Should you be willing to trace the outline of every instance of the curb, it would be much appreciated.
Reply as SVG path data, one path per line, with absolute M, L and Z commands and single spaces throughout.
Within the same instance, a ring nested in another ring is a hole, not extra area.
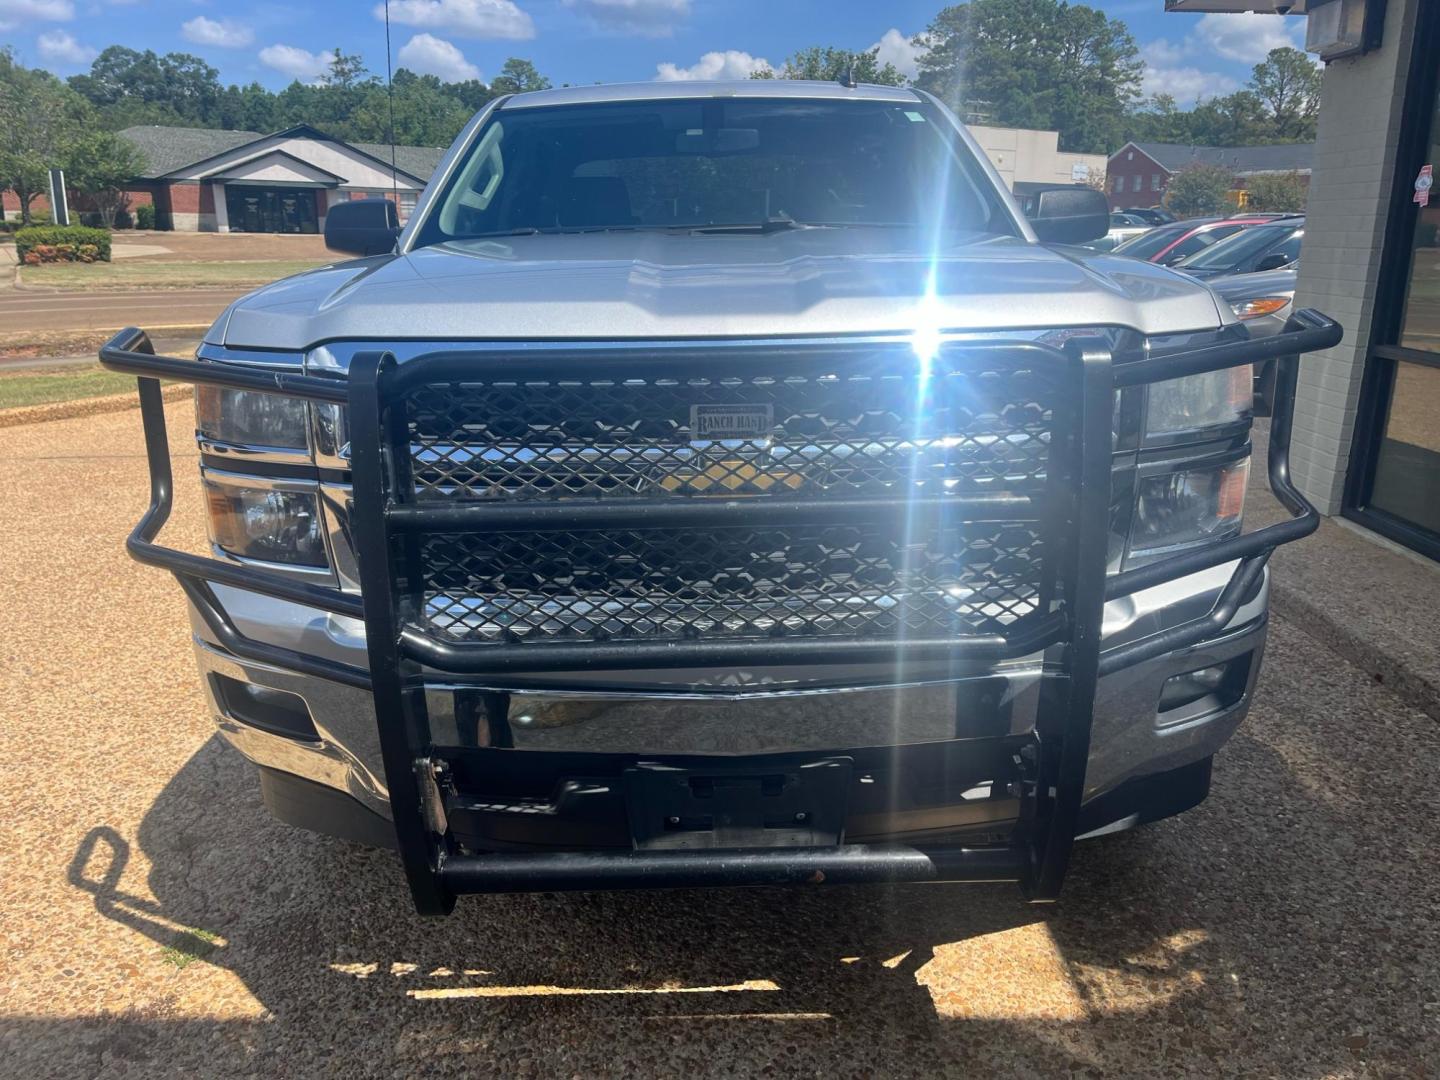
M 1324 609 L 1307 598 L 1305 590 L 1289 586 L 1271 575 L 1271 601 L 1275 611 L 1346 660 L 1362 669 L 1379 685 L 1383 686 L 1407 704 L 1440 721 L 1440 685 L 1355 632 L 1353 628 L 1330 616 Z
M 107 395 L 0 410 L 0 429 L 138 409 L 139 401 L 135 391 L 122 394 Z M 184 399 L 193 392 L 191 384 L 171 384 L 162 388 L 162 398 L 167 401 Z

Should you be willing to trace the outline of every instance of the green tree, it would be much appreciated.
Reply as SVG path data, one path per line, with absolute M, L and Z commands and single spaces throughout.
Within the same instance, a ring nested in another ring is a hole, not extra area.
M 1286 141 L 1310 141 L 1314 139 L 1323 71 L 1301 51 L 1289 46 L 1270 50 L 1265 61 L 1253 67 L 1249 89 L 1263 105 L 1265 118 L 1275 139 Z
M 1190 114 L 1189 121 L 1192 141 L 1197 145 L 1222 146 L 1256 145 L 1274 141 L 1272 132 L 1264 117 L 1264 105 L 1253 91 L 1241 90 L 1231 94 L 1199 102 Z
M 786 59 L 778 73 L 765 69 L 752 73 L 751 78 L 763 79 L 776 77 L 790 79 L 838 81 L 851 76 L 858 83 L 899 86 L 905 83 L 905 78 L 891 63 L 879 64 L 878 48 L 858 52 L 830 47 L 817 47 L 800 50 Z
M 229 130 L 255 131 L 267 133 L 278 130 L 276 96 L 257 81 L 244 86 L 230 85 L 221 92 L 216 111 L 216 123 L 221 128 Z
M 1168 94 L 1156 94 L 1145 100 L 1138 109 L 1131 114 L 1125 127 L 1123 138 L 1128 141 L 1174 143 L 1191 142 L 1191 113 L 1179 109 L 1173 96 Z
M 1304 212 L 1309 191 L 1297 172 L 1290 173 L 1262 174 L 1250 177 L 1247 186 L 1247 208 L 1256 211 L 1283 212 Z
M 506 60 L 499 75 L 492 81 L 490 89 L 497 95 L 511 94 L 536 91 L 550 88 L 552 84 L 548 78 L 540 74 L 530 60 L 511 57 Z
M 1055 0 L 974 0 L 943 9 L 915 42 L 925 50 L 920 57 L 917 84 L 966 114 L 982 112 L 993 122 L 1007 126 L 1059 130 L 1062 151 L 1104 153 L 1118 145 L 1132 103 L 1137 99 L 1143 66 L 1134 40 L 1123 23 L 1085 5 Z
M 49 168 L 63 167 L 65 155 L 81 129 L 85 111 L 85 102 L 46 71 L 26 69 L 16 62 L 8 49 L 0 49 L 0 190 L 10 189 L 18 197 L 22 222 L 29 224 L 32 219 L 31 206 L 35 198 L 47 189 Z
M 105 228 L 113 228 L 118 214 L 129 207 L 129 196 L 125 188 L 146 169 L 146 160 L 134 144 L 112 132 L 92 129 L 79 133 L 69 146 L 64 158 L 67 186 L 86 198 L 100 215 Z
M 432 75 L 419 75 L 403 68 L 395 72 L 393 83 L 394 109 L 394 140 L 397 144 L 435 147 L 449 145 L 473 113 L 459 98 L 448 92 L 448 86 Z M 389 95 L 383 85 L 377 83 L 367 93 L 350 119 L 350 136 L 362 141 L 387 142 L 391 140 Z
M 99 110 L 102 122 L 113 129 L 137 123 L 157 123 L 211 125 L 218 119 L 216 112 L 222 91 L 216 70 L 194 54 L 178 53 L 159 55 L 151 50 L 138 51 L 121 46 L 109 46 L 96 57 L 88 74 L 72 76 L 67 84 Z
M 377 80 L 372 76 L 367 80 L 368 71 L 363 62 L 363 58 L 358 54 L 345 54 L 337 47 L 333 52 L 333 57 L 327 69 L 321 76 L 319 81 L 323 87 L 345 90 L 353 89 Z
M 1217 214 L 1229 208 L 1228 193 L 1233 185 L 1233 175 L 1230 170 L 1217 166 L 1197 163 L 1187 166 L 1176 173 L 1169 183 L 1165 199 L 1166 206 L 1180 217 L 1192 217 Z

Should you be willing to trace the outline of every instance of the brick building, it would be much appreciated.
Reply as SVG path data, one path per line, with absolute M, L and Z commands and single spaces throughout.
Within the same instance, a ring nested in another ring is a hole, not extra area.
M 1234 189 L 1243 191 L 1250 177 L 1262 174 L 1298 174 L 1304 183 L 1309 183 L 1314 144 L 1281 144 L 1243 147 L 1207 147 L 1182 144 L 1129 142 L 1109 157 L 1106 168 L 1106 186 L 1111 208 L 1116 209 L 1133 206 L 1148 207 L 1162 204 L 1171 179 L 1180 170 L 1194 164 L 1214 165 L 1230 170 L 1235 178 Z
M 268 136 L 254 132 L 155 126 L 133 127 L 118 133 L 138 147 L 147 162 L 147 171 L 130 186 L 131 207 L 154 204 L 157 228 L 187 231 L 320 232 L 329 206 L 338 201 L 370 195 L 396 195 L 403 221 L 445 151 L 439 148 L 396 146 L 393 178 L 389 145 L 344 142 L 303 124 Z M 18 199 L 8 190 L 1 195 L 6 218 L 19 218 Z M 49 210 L 43 197 L 32 203 L 32 210 Z

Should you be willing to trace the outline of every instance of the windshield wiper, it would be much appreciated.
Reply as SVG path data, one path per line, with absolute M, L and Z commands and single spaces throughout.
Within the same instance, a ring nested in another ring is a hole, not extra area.
M 787 214 L 781 213 L 769 217 L 759 222 L 698 226 L 690 227 L 687 231 L 697 234 L 764 234 L 793 229 L 805 229 L 813 227 L 795 220 Z

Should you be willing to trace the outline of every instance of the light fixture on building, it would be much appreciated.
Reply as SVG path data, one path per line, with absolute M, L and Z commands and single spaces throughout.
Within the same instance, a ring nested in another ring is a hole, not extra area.
M 1325 62 L 1363 52 L 1379 44 L 1383 6 L 1372 0 L 1312 0 L 1306 5 L 1307 23 L 1305 48 L 1307 52 L 1315 53 Z

